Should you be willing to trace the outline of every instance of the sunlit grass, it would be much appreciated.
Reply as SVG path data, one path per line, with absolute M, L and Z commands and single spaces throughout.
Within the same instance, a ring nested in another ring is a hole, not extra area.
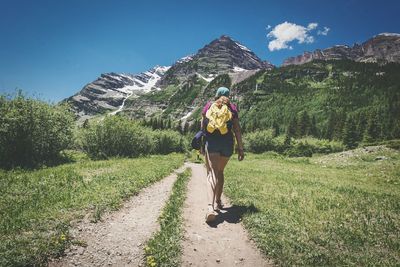
M 17 170 L 0 173 L 0 266 L 21 266 L 43 264 L 48 256 L 61 253 L 70 241 L 68 234 L 69 225 L 72 220 L 88 216 L 93 221 L 99 220 L 104 211 L 118 208 L 123 200 L 136 193 L 141 189 L 169 174 L 183 163 L 184 154 L 171 154 L 166 156 L 152 156 L 134 159 L 114 159 L 103 161 L 96 161 L 84 160 L 80 162 L 32 171 Z
M 282 266 L 396 266 L 400 261 L 400 153 L 393 150 L 384 150 L 357 157 L 338 159 L 338 153 L 318 158 L 287 158 L 274 154 L 248 155 L 244 162 L 231 161 L 228 165 L 226 175 L 227 179 L 226 192 L 234 204 L 243 205 L 253 205 L 260 211 L 244 216 L 244 223 L 263 252 Z M 386 156 L 386 160 L 374 160 L 378 156 Z M 352 164 L 343 164 L 344 160 Z

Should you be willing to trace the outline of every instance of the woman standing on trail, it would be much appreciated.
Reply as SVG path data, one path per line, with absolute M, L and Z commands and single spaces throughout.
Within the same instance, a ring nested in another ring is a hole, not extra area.
M 223 207 L 221 200 L 224 182 L 224 169 L 233 153 L 234 147 L 234 135 L 236 139 L 238 152 L 238 161 L 244 160 L 244 153 L 237 108 L 229 99 L 229 89 L 225 87 L 219 87 L 216 93 L 215 102 L 210 102 L 205 105 L 202 111 L 201 129 L 205 132 L 205 140 L 204 153 L 206 160 L 208 188 L 208 211 L 206 217 L 206 222 L 210 222 L 216 219 L 216 212 Z

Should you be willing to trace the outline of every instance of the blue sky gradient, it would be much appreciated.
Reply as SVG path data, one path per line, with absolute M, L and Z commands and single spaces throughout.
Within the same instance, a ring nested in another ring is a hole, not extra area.
M 211 41 L 225 34 L 242 43 L 255 52 L 259 57 L 279 66 L 286 58 L 319 48 L 324 48 L 338 44 L 349 44 L 360 43 L 381 32 L 400 32 L 400 21 L 399 17 L 400 1 L 286 1 L 240 1 L 236 0 L 172 1 L 134 1 L 72 0 L 66 1 L 34 0 L 0 0 L 0 93 L 9 93 L 18 88 L 47 101 L 57 102 L 77 92 L 86 84 L 96 79 L 101 73 L 110 72 L 139 73 L 157 65 L 170 65 L 181 57 L 192 54 Z M 310 22 L 318 23 L 318 28 L 310 33 L 314 38 L 314 42 L 306 44 L 291 43 L 293 50 L 285 49 L 271 52 L 268 48 L 267 25 L 275 26 L 286 21 L 307 27 Z M 330 28 L 327 36 L 317 35 L 317 29 Z

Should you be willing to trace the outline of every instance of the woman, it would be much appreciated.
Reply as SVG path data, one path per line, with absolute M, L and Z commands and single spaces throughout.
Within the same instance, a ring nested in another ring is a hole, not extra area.
M 226 123 L 225 127 L 220 127 L 213 125 L 210 126 L 207 124 L 212 123 L 212 118 L 210 121 L 210 109 L 214 107 L 212 101 L 206 104 L 202 111 L 201 129 L 202 129 L 206 132 L 205 140 L 204 155 L 205 155 L 207 171 L 208 191 L 208 211 L 206 217 L 206 222 L 210 222 L 216 219 L 216 212 L 223 207 L 221 200 L 224 182 L 224 169 L 233 153 L 234 147 L 234 137 L 236 138 L 238 153 L 238 160 L 240 161 L 244 159 L 244 153 L 237 109 L 235 105 L 229 101 L 229 89 L 225 87 L 219 87 L 216 93 L 215 105 L 219 106 L 221 102 L 228 107 L 231 116 L 227 116 L 230 118 Z M 228 128 L 227 132 L 224 128 Z

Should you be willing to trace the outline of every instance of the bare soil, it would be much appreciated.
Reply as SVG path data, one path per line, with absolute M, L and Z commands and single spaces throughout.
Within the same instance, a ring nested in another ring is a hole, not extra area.
M 241 224 L 241 217 L 248 208 L 240 206 L 234 206 L 230 205 L 225 197 L 223 198 L 224 208 L 217 216 L 216 220 L 212 223 L 208 224 L 204 221 L 207 210 L 207 193 L 206 170 L 203 164 L 193 164 L 188 164 L 192 169 L 192 177 L 189 183 L 187 197 L 184 208 L 185 233 L 185 237 L 183 241 L 183 266 L 273 266 L 271 261 L 265 258 L 256 247 Z
M 79 223 L 73 228 L 72 233 L 74 240 L 79 240 L 86 246 L 78 246 L 74 245 L 67 249 L 65 257 L 58 259 L 54 259 L 49 262 L 49 266 L 139 266 L 143 263 L 144 255 L 143 247 L 146 242 L 159 227 L 157 220 L 165 203 L 168 199 L 172 189 L 173 184 L 177 177 L 175 172 L 162 180 L 144 189 L 137 195 L 133 197 L 128 201 L 124 203 L 123 207 L 117 211 L 105 215 L 100 222 L 92 223 L 87 219 Z M 181 167 L 177 172 L 184 171 Z

